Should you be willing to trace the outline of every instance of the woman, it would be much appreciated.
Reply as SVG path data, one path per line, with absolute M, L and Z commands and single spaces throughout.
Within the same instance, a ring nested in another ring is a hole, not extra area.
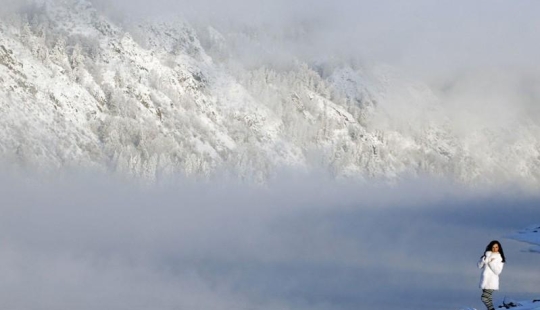
M 478 263 L 479 268 L 483 269 L 481 277 L 480 286 L 482 290 L 481 300 L 484 303 L 488 310 L 494 310 L 492 299 L 492 294 L 494 291 L 499 289 L 499 275 L 502 271 L 505 260 L 504 253 L 501 244 L 496 240 L 492 240 L 486 248 L 485 252 Z

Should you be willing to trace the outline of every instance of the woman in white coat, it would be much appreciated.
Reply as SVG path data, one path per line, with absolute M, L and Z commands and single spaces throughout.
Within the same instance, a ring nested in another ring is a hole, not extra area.
M 482 269 L 480 287 L 482 290 L 481 300 L 484 303 L 488 310 L 494 310 L 492 299 L 492 295 L 494 291 L 499 289 L 499 276 L 502 271 L 505 261 L 504 253 L 501 244 L 496 240 L 492 240 L 486 248 L 485 252 L 478 263 L 478 267 Z

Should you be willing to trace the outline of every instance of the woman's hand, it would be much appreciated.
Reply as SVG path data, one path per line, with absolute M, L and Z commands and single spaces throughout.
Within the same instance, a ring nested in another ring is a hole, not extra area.
M 481 262 L 488 263 L 490 262 L 493 261 L 494 257 L 490 257 L 492 256 L 492 252 L 490 251 L 486 251 L 482 257 L 481 259 L 483 261 Z

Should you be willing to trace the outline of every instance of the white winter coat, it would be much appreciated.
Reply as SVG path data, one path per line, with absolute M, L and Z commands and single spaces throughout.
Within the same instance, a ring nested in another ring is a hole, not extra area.
M 494 253 L 488 250 L 478 263 L 478 268 L 483 268 L 482 272 L 480 284 L 480 289 L 486 289 L 499 290 L 499 275 L 502 271 L 504 263 L 502 262 L 502 258 L 500 253 Z

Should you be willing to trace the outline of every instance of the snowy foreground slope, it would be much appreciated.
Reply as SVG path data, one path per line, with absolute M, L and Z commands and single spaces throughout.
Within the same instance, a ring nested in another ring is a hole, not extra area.
M 245 65 L 235 60 L 233 51 L 243 41 L 256 45 L 256 35 L 241 33 L 232 34 L 210 26 L 193 27 L 183 21 L 158 21 L 116 22 L 85 1 L 64 1 L 48 0 L 1 18 L 0 26 L 0 154 L 2 161 L 15 166 L 50 171 L 64 166 L 132 175 L 152 180 L 179 174 L 205 176 L 220 173 L 251 180 L 264 180 L 281 168 L 306 169 L 322 169 L 336 176 L 396 178 L 403 174 L 445 176 L 465 182 L 524 182 L 535 187 L 540 185 L 540 128 L 535 119 L 517 119 L 510 123 L 485 126 L 479 123 L 463 130 L 445 110 L 436 94 L 427 87 L 402 79 L 390 69 L 382 67 L 368 70 L 345 62 L 304 61 L 299 59 L 278 67 L 271 64 Z
M 532 225 L 513 234 L 507 237 L 515 240 L 531 244 L 533 246 L 527 250 L 533 253 L 540 253 L 540 225 Z
M 531 225 L 531 226 L 516 232 L 516 233 L 506 236 L 507 238 L 527 243 L 533 246 L 527 250 L 533 253 L 540 253 L 540 225 Z M 540 294 L 537 299 L 529 300 L 523 300 L 519 301 L 506 298 L 501 305 L 496 305 L 496 308 L 500 309 L 527 310 L 536 310 L 540 309 Z M 460 310 L 473 310 L 473 308 L 464 308 Z
M 513 234 L 508 236 L 508 238 L 527 243 L 528 243 L 534 246 L 529 249 L 530 252 L 535 253 L 540 253 L 540 225 L 533 225 L 528 227 Z M 540 309 L 540 295 L 538 299 L 522 301 L 505 301 L 506 306 L 505 308 L 517 310 L 531 310 Z

